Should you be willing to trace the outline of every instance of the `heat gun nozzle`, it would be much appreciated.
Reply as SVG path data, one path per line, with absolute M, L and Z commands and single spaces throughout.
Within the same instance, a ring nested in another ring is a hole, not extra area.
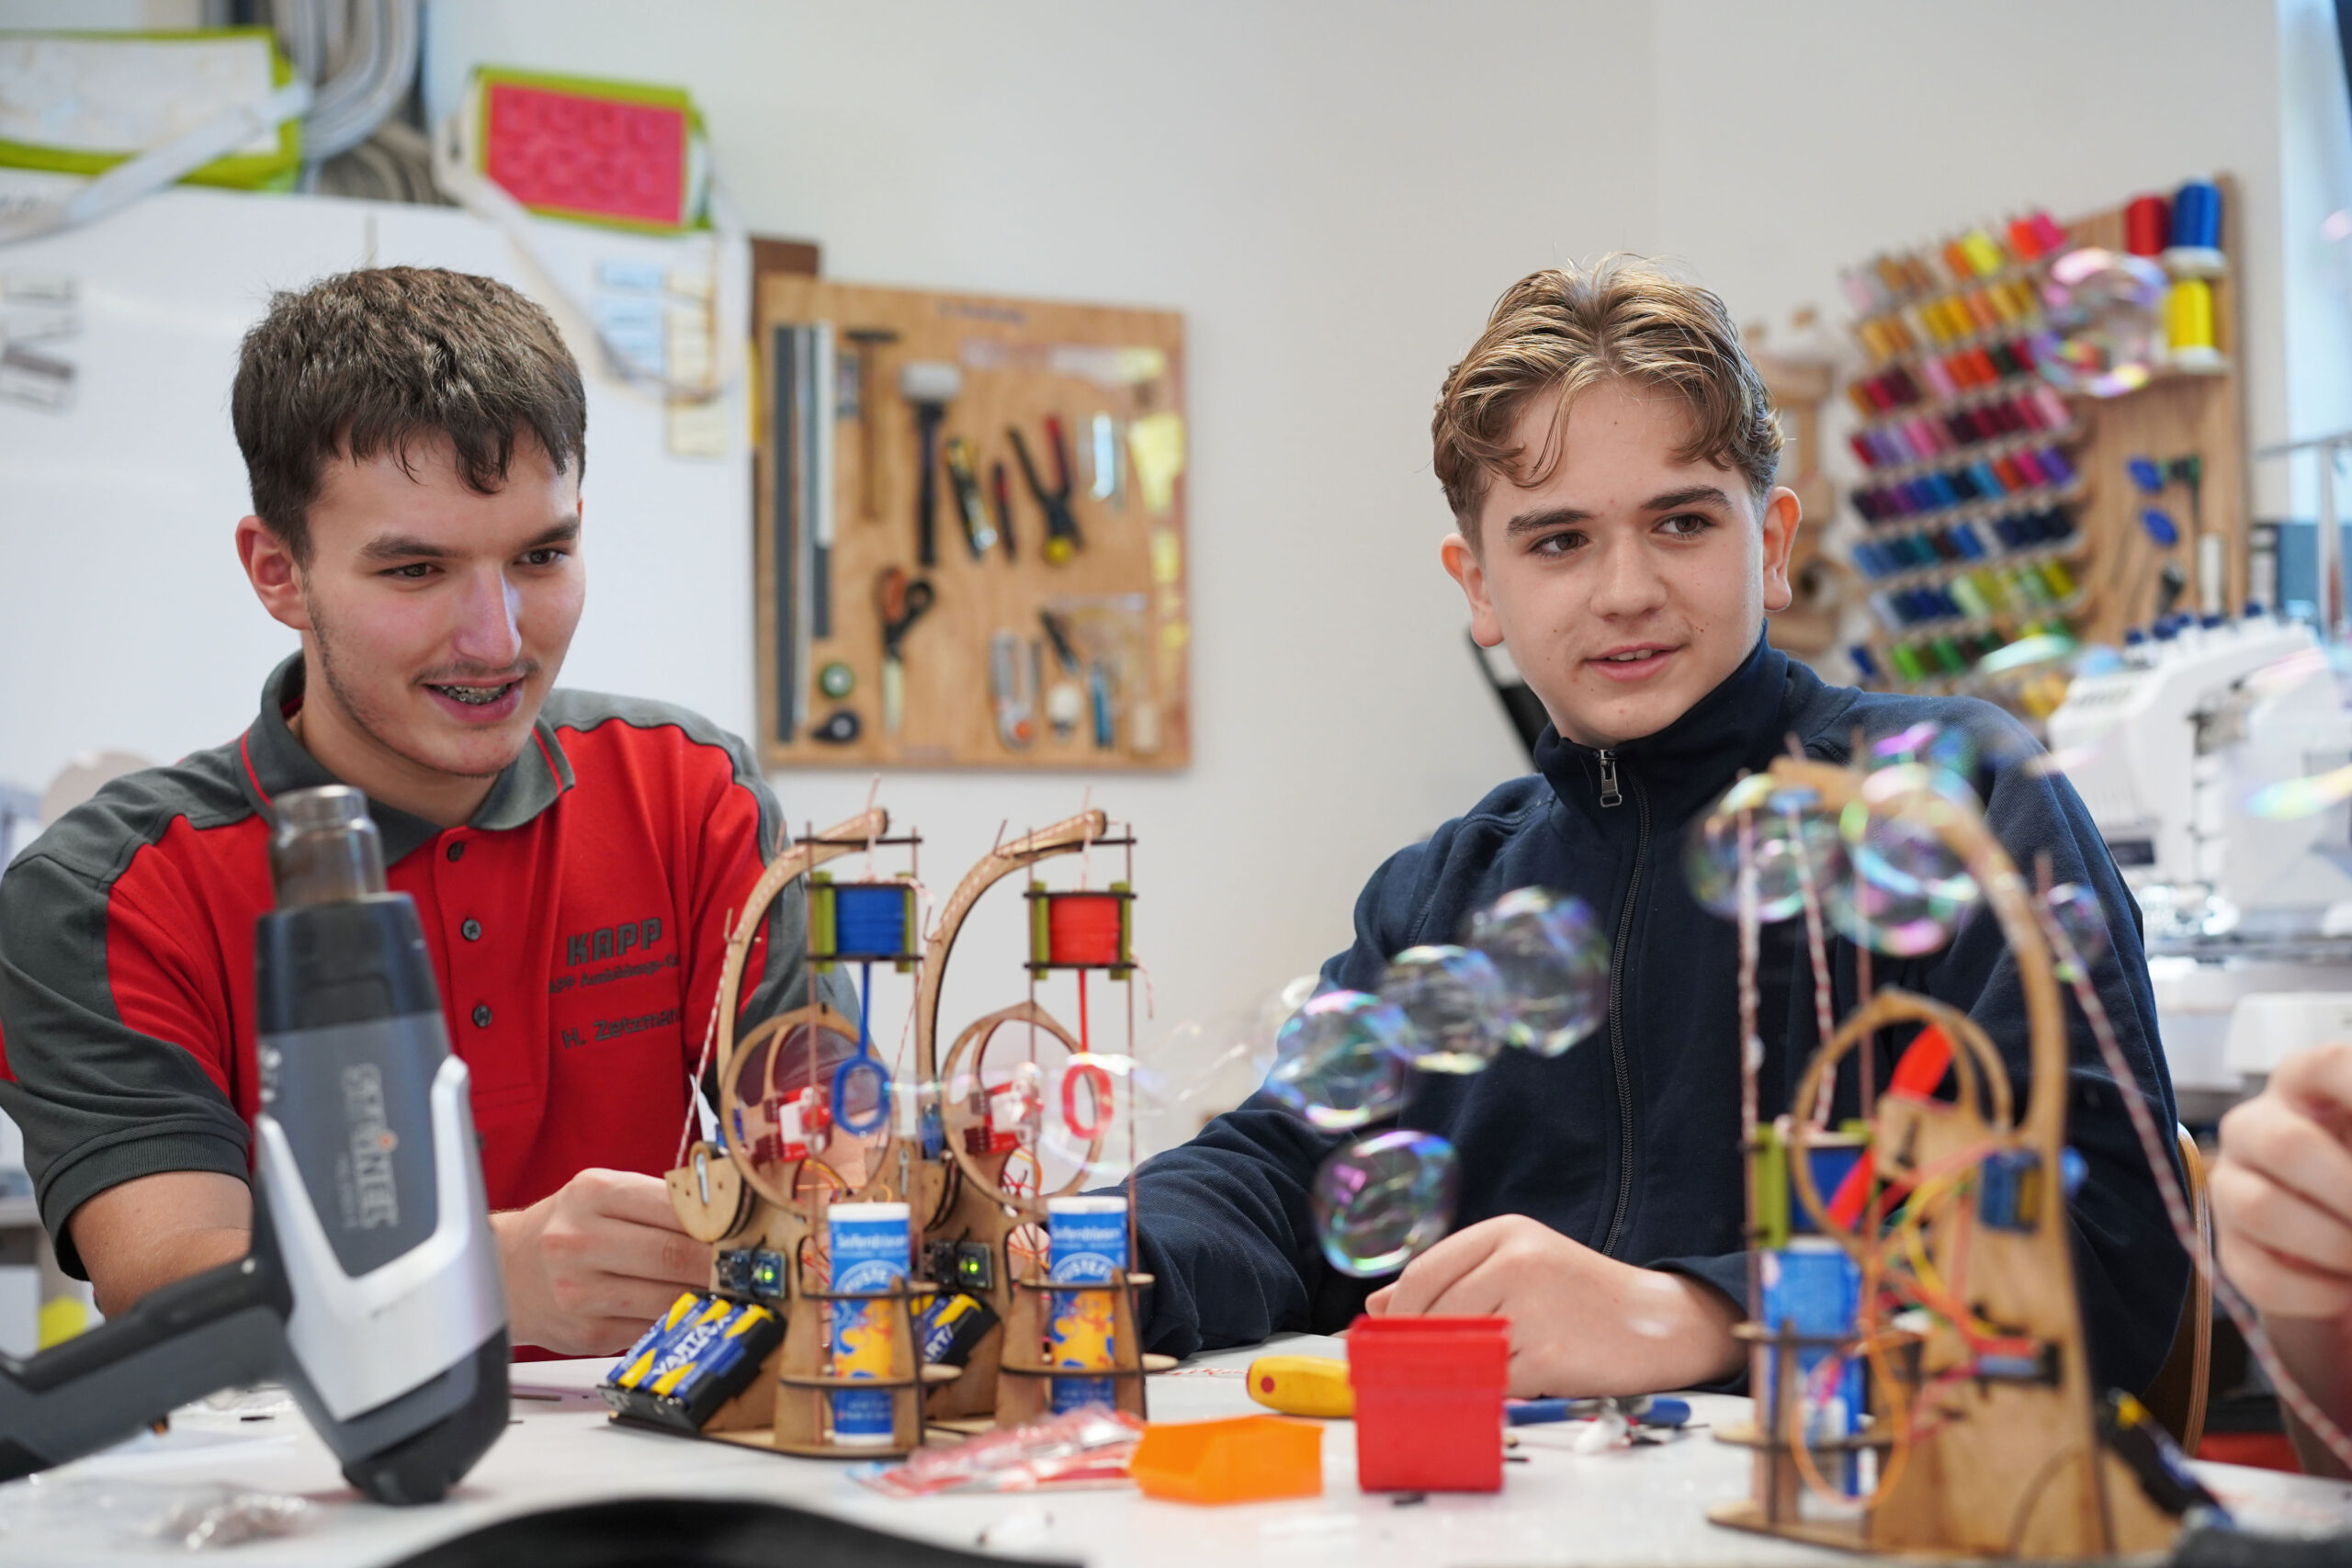
M 354 900 L 385 894 L 386 883 L 380 836 L 368 813 L 365 794 L 356 789 L 338 784 L 283 793 L 275 799 L 276 828 L 271 845 L 271 864 L 277 906 L 284 908 Z

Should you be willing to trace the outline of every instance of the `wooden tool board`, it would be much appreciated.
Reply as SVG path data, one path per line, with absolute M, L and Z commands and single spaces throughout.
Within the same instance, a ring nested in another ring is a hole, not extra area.
M 767 766 L 904 766 L 1172 771 L 1190 764 L 1186 486 L 1180 462 L 1156 499 L 1131 434 L 1140 421 L 1158 437 L 1184 439 L 1183 319 L 1175 312 L 885 288 L 772 275 L 760 279 L 754 314 L 759 371 L 754 571 L 761 751 Z M 993 522 L 992 468 L 1006 465 L 1013 541 L 973 554 L 944 457 L 936 456 L 936 565 L 917 560 L 921 463 L 917 411 L 901 393 L 901 371 L 913 361 L 954 365 L 962 380 L 937 433 L 972 442 L 982 501 Z M 895 736 L 884 725 L 883 635 L 876 581 L 893 567 L 931 582 L 935 603 L 904 633 L 902 720 Z M 1046 559 L 1047 520 L 1023 475 L 1008 430 L 1019 428 L 1045 486 L 1057 484 L 1046 419 L 1057 415 L 1069 443 L 1069 506 L 1082 541 L 1063 565 Z M 834 347 L 830 452 L 808 451 L 818 420 L 795 416 L 820 368 L 791 374 L 789 328 L 829 322 Z M 997 702 L 1003 660 L 991 657 L 1000 633 L 1012 633 L 1017 687 L 1025 682 L 1034 734 L 1025 745 L 1009 742 Z M 822 530 L 809 485 L 832 497 L 831 542 L 823 569 L 811 575 L 812 545 Z M 1076 686 L 1080 717 L 1065 729 L 1051 722 L 1047 697 L 1058 684 Z M 1077 670 L 1067 669 L 1039 616 L 1055 610 L 1075 645 Z M 816 733 L 842 710 L 856 715 L 856 739 L 829 741 Z M 852 689 L 838 699 L 821 690 L 820 671 L 845 666 Z M 1097 459 L 1096 417 L 1108 416 L 1112 466 Z M 830 589 L 830 626 L 819 636 L 813 597 Z M 896 334 L 860 351 L 857 333 Z

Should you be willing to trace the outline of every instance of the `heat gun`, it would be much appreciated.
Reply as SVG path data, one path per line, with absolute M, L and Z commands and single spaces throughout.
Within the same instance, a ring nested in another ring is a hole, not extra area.
M 360 791 L 330 785 L 280 795 L 270 852 L 277 906 L 256 921 L 256 1009 L 261 1107 L 254 1121 L 255 1203 L 249 1256 L 150 1293 L 127 1314 L 27 1360 L 0 1355 L 0 1481 L 54 1466 L 134 1434 L 176 1406 L 225 1387 L 281 1377 L 356 1488 L 385 1504 L 438 1501 L 504 1431 L 509 1354 L 504 1297 L 470 1112 L 467 1066 L 451 1053 L 431 962 L 412 899 L 386 890 L 380 841 Z

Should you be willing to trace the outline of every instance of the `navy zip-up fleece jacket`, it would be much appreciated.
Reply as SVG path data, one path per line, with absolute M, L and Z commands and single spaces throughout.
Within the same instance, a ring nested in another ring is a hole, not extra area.
M 1413 944 L 1456 942 L 1468 915 L 1510 889 L 1541 885 L 1589 902 L 1613 942 L 1608 1023 L 1556 1059 L 1508 1049 L 1475 1076 L 1419 1075 L 1400 1122 L 1449 1138 L 1462 1157 L 1457 1227 L 1517 1213 L 1624 1262 L 1693 1275 L 1747 1304 L 1738 1102 L 1736 926 L 1699 907 L 1684 881 L 1681 854 L 1690 825 L 1744 770 L 1762 770 L 1795 739 L 1812 759 L 1847 762 L 1857 733 L 1872 741 L 1924 721 L 1967 731 L 1983 759 L 1973 780 L 1992 827 L 2026 875 L 2046 851 L 2056 882 L 2086 881 L 2098 892 L 2114 940 L 2097 970 L 2099 991 L 2160 1128 L 2177 1117 L 2156 1034 L 2137 909 L 2072 786 L 2021 765 L 2040 749 L 2006 713 L 1977 700 L 1879 694 L 1832 686 L 1762 642 L 1741 667 L 1670 727 L 1612 751 L 1623 800 L 1603 804 L 1600 754 L 1546 731 L 1537 749 L 1538 774 L 1513 781 L 1379 868 L 1358 901 L 1355 944 L 1323 967 L 1325 986 L 1376 991 L 1388 957 Z M 1336 1332 L 1384 1280 L 1352 1279 L 1327 1266 L 1315 1237 L 1307 1193 L 1319 1163 L 1340 1143 L 1259 1096 L 1143 1167 L 1136 1182 L 1142 1252 L 1157 1280 L 1145 1336 L 1148 1348 L 1175 1354 L 1256 1342 L 1277 1331 Z M 2069 1135 L 2088 1170 L 2070 1206 L 2079 1291 L 2097 1377 L 2102 1385 L 2141 1391 L 2165 1359 L 2190 1275 L 2116 1089 L 2072 1004 Z M 1872 955 L 1873 982 L 1927 995 L 1971 1014 L 2002 1053 L 2022 1102 L 2028 1037 L 2019 977 L 1991 916 L 1980 910 L 1942 951 L 1908 961 Z M 1760 1114 L 1780 1114 L 1819 1040 L 1801 919 L 1763 930 Z M 1856 950 L 1832 938 L 1837 1017 L 1857 1005 Z M 1838 1117 L 1857 1113 L 1856 1063 L 1840 1075 Z M 1903 1042 L 1890 1038 L 1876 1070 L 1883 1086 Z

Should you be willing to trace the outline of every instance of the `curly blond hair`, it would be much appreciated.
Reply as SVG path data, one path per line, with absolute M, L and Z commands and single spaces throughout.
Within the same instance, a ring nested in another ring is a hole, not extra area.
M 1555 267 L 1528 275 L 1500 296 L 1479 339 L 1445 377 L 1432 420 L 1435 472 L 1458 526 L 1475 547 L 1479 505 L 1497 475 L 1529 487 L 1545 482 L 1559 459 L 1561 429 L 1577 397 L 1605 379 L 1622 378 L 1668 389 L 1681 398 L 1690 415 L 1690 434 L 1677 459 L 1713 462 L 1744 474 L 1759 502 L 1774 483 L 1783 440 L 1770 396 L 1721 298 L 1640 256 L 1611 255 L 1589 271 Z M 1529 399 L 1555 390 L 1561 394 L 1558 421 L 1541 451 L 1530 455 L 1514 438 L 1515 426 Z

